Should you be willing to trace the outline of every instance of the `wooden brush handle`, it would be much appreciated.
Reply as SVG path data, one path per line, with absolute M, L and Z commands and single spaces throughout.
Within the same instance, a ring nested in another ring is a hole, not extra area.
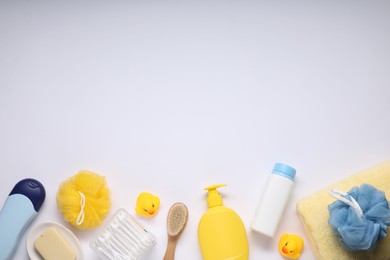
M 163 260 L 174 260 L 175 256 L 175 251 L 176 245 L 178 240 L 176 239 L 170 239 L 169 237 L 167 247 Z

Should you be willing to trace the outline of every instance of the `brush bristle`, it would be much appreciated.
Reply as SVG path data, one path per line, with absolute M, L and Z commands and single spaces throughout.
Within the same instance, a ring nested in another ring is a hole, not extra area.
M 179 234 L 184 228 L 187 222 L 188 216 L 188 211 L 186 206 L 182 203 L 175 203 L 170 209 L 168 215 L 168 224 L 167 226 L 168 230 L 168 234 L 171 236 L 175 236 Z

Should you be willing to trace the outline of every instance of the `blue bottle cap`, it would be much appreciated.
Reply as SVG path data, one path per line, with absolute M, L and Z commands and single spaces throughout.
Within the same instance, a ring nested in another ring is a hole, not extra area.
M 18 194 L 20 194 L 26 196 L 31 202 L 32 203 L 35 210 L 37 212 L 39 211 L 44 201 L 46 196 L 46 192 L 44 187 L 40 182 L 36 180 L 31 178 L 27 178 L 20 181 L 16 184 L 12 190 L 9 195 Z
M 273 174 L 277 174 L 288 178 L 291 180 L 295 180 L 296 170 L 288 165 L 281 163 L 276 163 L 274 167 L 272 172 Z

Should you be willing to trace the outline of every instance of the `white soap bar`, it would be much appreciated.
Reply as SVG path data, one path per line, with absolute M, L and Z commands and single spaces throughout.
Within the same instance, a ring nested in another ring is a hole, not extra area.
M 55 228 L 49 228 L 37 238 L 34 242 L 34 247 L 45 260 L 76 260 L 76 255 L 74 251 L 68 244 Z

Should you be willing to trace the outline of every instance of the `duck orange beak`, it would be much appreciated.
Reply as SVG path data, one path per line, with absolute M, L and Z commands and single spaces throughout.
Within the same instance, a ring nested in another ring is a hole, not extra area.
M 282 248 L 283 253 L 288 254 L 288 251 L 286 247 L 284 245 Z
M 148 212 L 147 210 L 148 214 L 153 215 L 155 212 L 155 210 L 148 210 Z

